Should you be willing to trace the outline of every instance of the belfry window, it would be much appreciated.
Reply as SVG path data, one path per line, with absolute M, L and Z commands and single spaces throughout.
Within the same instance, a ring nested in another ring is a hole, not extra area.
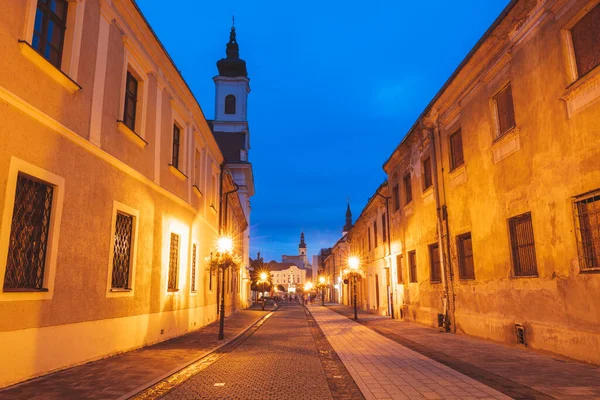
M 227 95 L 225 98 L 225 114 L 236 114 L 236 100 L 235 96 L 231 95 Z

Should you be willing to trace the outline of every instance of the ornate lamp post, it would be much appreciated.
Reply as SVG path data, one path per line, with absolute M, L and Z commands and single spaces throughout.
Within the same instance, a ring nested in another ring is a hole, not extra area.
M 353 281 L 353 292 L 354 314 L 354 320 L 357 321 L 357 299 L 356 288 L 357 276 L 362 275 L 360 269 L 360 261 L 358 257 L 349 257 L 348 262 L 349 269 L 348 272 Z
M 325 276 L 321 275 L 318 279 L 319 284 L 317 285 L 321 287 L 322 306 L 326 305 L 324 304 L 325 290 L 326 284 L 326 280 Z
M 262 310 L 266 309 L 265 308 L 265 301 L 264 286 L 267 281 L 267 274 L 266 272 L 262 272 L 261 274 L 260 272 L 260 278 L 261 286 L 262 292 L 261 290 L 262 296 Z

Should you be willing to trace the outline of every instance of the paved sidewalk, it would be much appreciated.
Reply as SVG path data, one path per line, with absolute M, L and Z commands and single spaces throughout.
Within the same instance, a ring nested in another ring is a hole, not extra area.
M 525 348 L 505 345 L 468 336 L 442 333 L 435 329 L 371 314 L 360 312 L 358 321 L 365 326 L 419 353 L 437 361 L 500 391 L 514 398 L 523 399 L 600 399 L 600 367 L 547 354 L 541 354 Z M 329 308 L 349 318 L 353 318 L 353 308 L 341 305 L 328 305 Z
M 207 353 L 212 351 L 246 330 L 268 312 L 259 310 L 240 310 L 225 319 L 225 341 L 218 341 L 218 320 L 195 332 L 150 346 L 72 368 L 25 382 L 0 391 L 0 400 L 11 399 L 116 399 L 136 391 L 142 390 L 145 385 L 152 384 L 158 379 L 181 368 Z
M 325 335 L 361 390 L 366 399 L 509 399 L 509 397 L 448 367 L 407 348 L 327 308 L 315 305 L 308 308 Z

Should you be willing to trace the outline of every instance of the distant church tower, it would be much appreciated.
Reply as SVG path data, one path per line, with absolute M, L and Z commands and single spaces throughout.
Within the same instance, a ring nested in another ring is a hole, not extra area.
M 303 259 L 304 263 L 304 267 L 305 269 L 308 265 L 307 248 L 305 241 L 305 236 L 303 232 L 302 232 L 300 237 L 299 252 L 299 257 L 300 255 Z
M 343 228 L 342 233 L 343 236 L 347 234 L 353 226 L 352 219 L 352 215 L 349 203 L 348 202 L 346 213 L 346 222 Z
M 250 197 L 254 195 L 254 185 L 252 167 L 248 159 L 248 155 L 250 148 L 250 139 L 247 115 L 248 96 L 250 92 L 249 80 L 245 61 L 240 59 L 235 26 L 232 24 L 228 42 L 226 46 L 226 57 L 217 61 L 218 75 L 213 78 L 216 96 L 214 120 L 208 121 L 215 138 L 224 157 L 227 169 L 231 172 L 234 179 L 239 188 L 237 192 L 249 226 L 250 226 Z M 243 266 L 249 266 L 249 227 L 243 234 Z

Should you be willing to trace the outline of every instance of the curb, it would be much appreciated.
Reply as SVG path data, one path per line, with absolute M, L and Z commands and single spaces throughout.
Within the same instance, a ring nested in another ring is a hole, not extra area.
M 204 358 L 208 356 L 239 338 L 259 323 L 270 316 L 274 312 L 278 310 L 279 306 L 277 306 L 255 321 L 246 327 L 238 334 L 224 341 L 216 347 L 204 352 L 197 357 L 182 364 L 162 375 L 144 384 L 117 398 L 117 400 L 126 400 L 131 398 L 143 391 L 157 384 L 172 375 L 186 368 Z

